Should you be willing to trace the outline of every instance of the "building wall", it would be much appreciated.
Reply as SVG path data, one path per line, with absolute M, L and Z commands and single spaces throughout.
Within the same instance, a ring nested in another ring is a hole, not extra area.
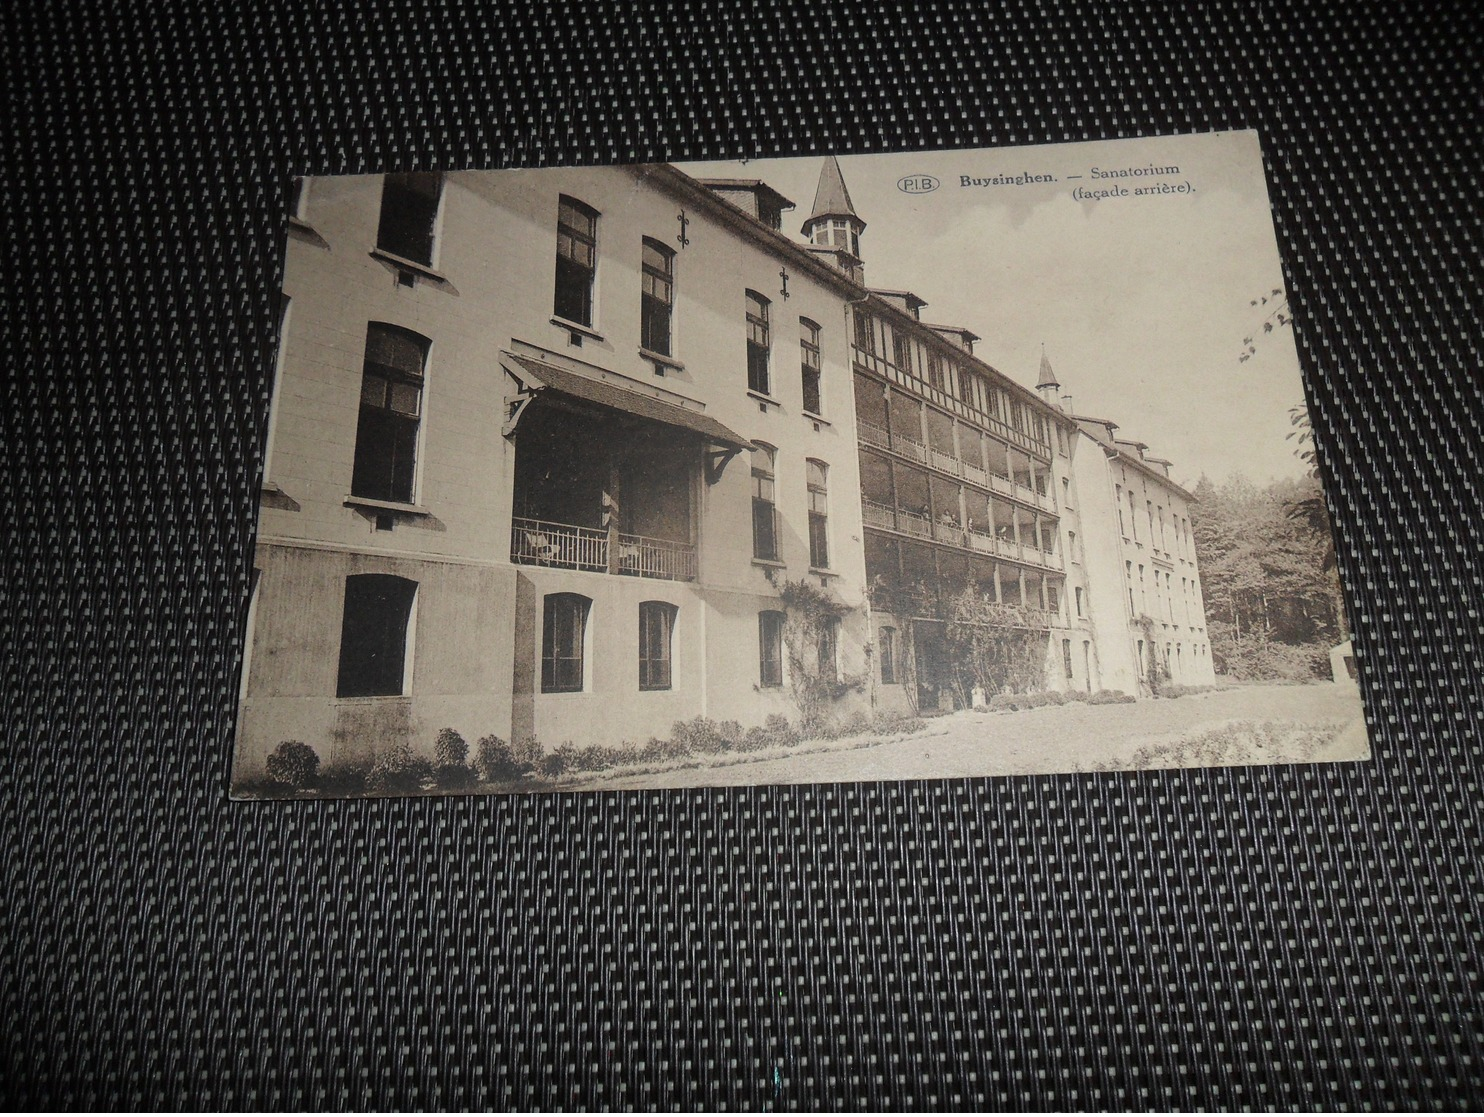
M 445 724 L 469 737 L 530 731 L 549 745 L 666 736 L 673 721 L 709 712 L 755 725 L 773 711 L 798 716 L 786 698 L 758 691 L 757 611 L 775 605 L 783 581 L 808 578 L 860 614 L 841 627 L 841 661 L 846 671 L 865 661 L 864 578 L 845 294 L 756 229 L 743 235 L 717 202 L 675 197 L 642 167 L 450 174 L 445 178 L 431 276 L 375 252 L 383 178 L 363 176 L 311 180 L 287 252 L 284 292 L 289 297 L 259 531 L 262 573 L 254 606 L 253 644 L 239 728 L 238 776 L 261 772 L 262 759 L 281 739 L 305 740 L 328 761 L 405 738 L 425 751 Z M 700 483 L 695 509 L 700 581 L 692 584 L 511 565 L 512 478 L 520 437 L 504 438 L 506 382 L 499 354 L 514 349 L 630 377 L 634 390 L 678 393 L 745 438 L 775 445 L 781 562 L 762 565 L 751 557 L 751 476 L 746 452 L 730 462 L 715 485 Z M 374 320 L 404 327 L 429 339 L 413 509 L 387 509 L 349 500 L 367 327 Z M 345 576 L 373 566 L 418 581 L 416 645 L 407 697 L 334 699 Z M 581 695 L 545 694 L 522 684 L 540 664 L 540 595 L 565 589 L 593 598 L 591 688 Z M 558 197 L 575 196 L 600 212 L 592 329 L 576 333 L 552 319 Z M 674 367 L 662 377 L 640 353 L 641 240 L 648 235 L 675 248 Z M 674 690 L 640 694 L 637 685 L 637 602 L 667 599 L 678 605 Z M 750 287 L 772 300 L 772 391 L 763 397 L 747 391 L 745 294 Z M 810 457 L 829 464 L 830 570 L 809 571 L 805 469 Z M 803 413 L 799 318 L 822 327 L 822 417 Z M 689 245 L 679 244 L 683 208 Z

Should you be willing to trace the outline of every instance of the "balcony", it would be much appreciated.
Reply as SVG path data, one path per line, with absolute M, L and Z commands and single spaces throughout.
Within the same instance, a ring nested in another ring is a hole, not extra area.
M 691 544 L 533 519 L 515 518 L 512 522 L 511 561 L 517 564 L 541 566 L 679 581 L 694 581 L 697 576 L 696 548 Z
M 941 519 L 935 522 L 925 515 L 891 507 L 887 504 L 862 498 L 862 517 L 865 526 L 895 532 L 949 546 L 1058 571 L 1064 568 L 1062 556 L 1057 551 L 1048 552 L 1031 543 L 1020 543 L 1012 538 L 1001 538 L 972 525 L 966 530 L 954 521 Z
M 877 584 L 870 589 L 869 598 L 872 609 L 891 614 L 899 619 L 955 622 L 970 625 L 1046 631 L 1061 624 L 1059 613 L 1034 606 L 992 602 L 988 600 L 975 601 L 965 614 L 964 598 L 956 597 L 937 588 L 923 585 L 894 588 Z

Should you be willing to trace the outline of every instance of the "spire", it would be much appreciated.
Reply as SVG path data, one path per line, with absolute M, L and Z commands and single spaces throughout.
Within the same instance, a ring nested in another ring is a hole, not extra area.
M 1039 379 L 1036 387 L 1038 391 L 1048 388 L 1059 389 L 1060 386 L 1053 371 L 1045 352 L 1044 342 L 1042 348 Z
M 826 161 L 822 169 L 811 214 L 806 225 L 822 217 L 850 217 L 859 220 L 850 198 L 837 157 L 831 156 Z
M 867 225 L 855 211 L 837 159 L 831 155 L 825 162 L 822 169 L 811 214 L 802 227 L 802 232 L 817 249 L 827 249 L 837 254 L 834 262 L 858 282 L 865 282 L 861 265 L 860 236 Z
M 1047 403 L 1053 407 L 1065 410 L 1066 406 L 1062 401 L 1059 384 L 1046 355 L 1043 342 L 1039 376 L 1036 389 Z

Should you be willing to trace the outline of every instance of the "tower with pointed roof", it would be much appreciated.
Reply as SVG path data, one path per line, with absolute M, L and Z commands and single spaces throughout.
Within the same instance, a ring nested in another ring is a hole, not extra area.
M 847 269 L 859 282 L 862 262 L 859 237 L 867 225 L 855 211 L 837 159 L 832 155 L 826 160 L 822 169 L 811 213 L 802 226 L 802 232 L 814 247 L 830 251 L 850 259 Z
M 1061 408 L 1060 391 L 1060 386 L 1050 364 L 1043 345 L 1042 349 L 1039 376 L 1036 389 L 1051 407 Z

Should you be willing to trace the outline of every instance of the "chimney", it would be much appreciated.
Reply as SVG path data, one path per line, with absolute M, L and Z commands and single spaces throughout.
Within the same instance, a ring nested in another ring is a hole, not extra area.
M 1068 415 L 1074 415 L 1073 398 L 1071 394 L 1063 394 L 1060 400 L 1061 410 Z

